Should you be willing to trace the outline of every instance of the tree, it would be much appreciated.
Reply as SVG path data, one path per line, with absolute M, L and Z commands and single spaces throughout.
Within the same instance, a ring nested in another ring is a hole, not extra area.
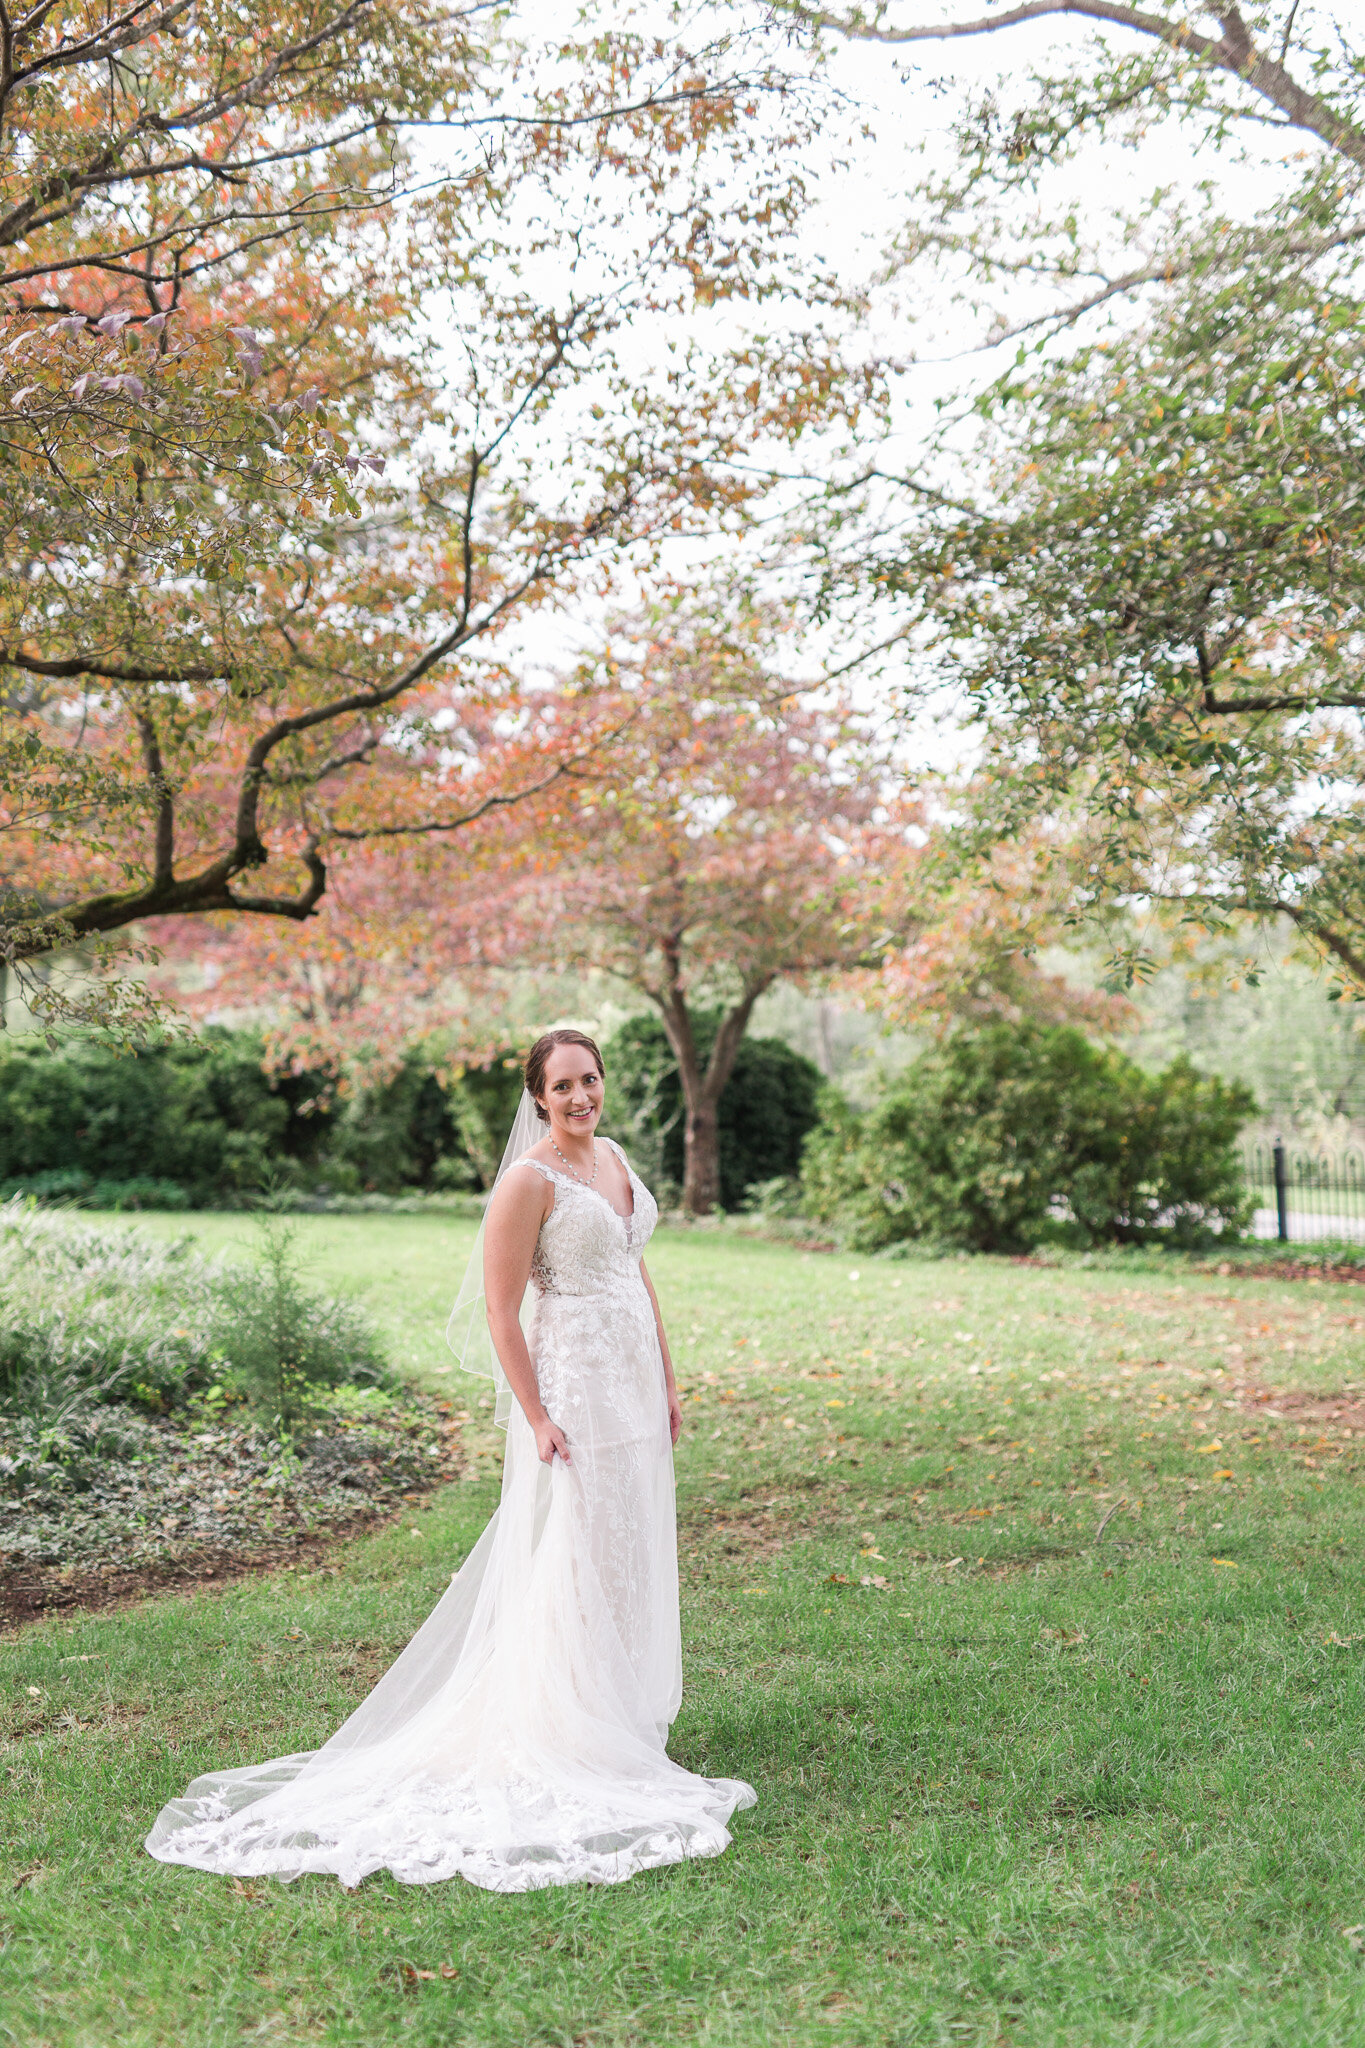
M 1247 7 L 1221 0 L 1201 18 L 1177 0 L 1134 6 L 1119 0 L 1028 0 L 995 13 L 938 21 L 903 18 L 882 0 L 869 9 L 825 10 L 801 0 L 778 0 L 778 10 L 814 35 L 873 43 L 890 51 L 984 39 L 1013 45 L 1039 24 L 1098 27 L 1072 64 L 1040 69 L 1012 53 L 1008 69 L 980 92 L 963 87 L 953 137 L 957 164 L 927 177 L 914 193 L 915 209 L 895 252 L 900 263 L 945 259 L 974 304 L 991 307 L 989 341 L 1066 328 L 1151 286 L 1218 273 L 1229 279 L 1251 261 L 1297 259 L 1353 248 L 1359 231 L 1360 174 L 1365 171 L 1365 76 L 1354 48 L 1334 19 L 1300 0 L 1262 0 Z M 1216 186 L 1195 209 L 1168 186 L 1101 225 L 1059 180 L 1088 146 L 1135 149 L 1158 123 L 1174 119 L 1194 145 L 1217 151 L 1282 130 L 1307 143 L 1303 176 L 1266 215 L 1237 226 L 1220 210 Z M 1221 24 L 1217 35 L 1194 25 L 1212 17 Z M 1036 301 L 1021 313 L 1021 293 Z
M 1041 964 L 1038 955 L 1068 939 L 1067 917 L 1076 896 L 1075 833 L 1048 832 L 1033 824 L 1012 838 L 970 834 L 959 821 L 956 829 L 940 829 L 931 843 L 939 874 L 933 894 L 924 889 L 924 923 L 907 945 L 888 952 L 877 975 L 860 984 L 860 993 L 889 1023 L 942 1033 L 956 1028 L 994 1024 L 1049 1026 L 1079 1025 L 1112 1036 L 1137 1022 L 1133 1004 L 1119 993 L 1086 986 Z M 979 784 L 959 794 L 950 811 L 960 822 L 976 804 L 991 815 L 994 786 L 984 801 Z
M 678 609 L 672 616 L 637 622 L 578 681 L 598 690 L 610 683 L 629 718 L 612 753 L 610 779 L 567 781 L 486 828 L 498 848 L 499 888 L 455 915 L 487 965 L 527 960 L 595 968 L 616 975 L 655 1005 L 676 1060 L 685 1104 L 683 1200 L 692 1214 L 707 1214 L 719 1198 L 717 1106 L 759 996 L 781 977 L 807 981 L 876 966 L 914 921 L 915 813 L 890 801 L 887 767 L 859 737 L 845 707 L 808 708 L 762 665 L 764 622 L 758 618 L 727 634 Z M 719 1010 L 708 1056 L 703 1059 L 695 1023 L 699 1008 Z
M 1175 901 L 1193 915 L 1284 914 L 1365 987 L 1365 843 L 1362 839 L 1360 710 L 1365 707 L 1365 586 L 1360 579 L 1365 516 L 1365 306 L 1341 286 L 1330 300 L 1301 277 L 1269 289 L 1259 304 L 1221 289 L 1201 298 L 1188 287 L 1147 327 L 996 392 L 988 449 L 1002 509 L 994 516 L 940 512 L 893 575 L 919 588 L 927 566 L 952 565 L 933 602 L 943 646 L 988 720 L 993 771 L 983 811 L 993 831 L 1077 804 L 1089 816 L 1083 894 L 1100 903 L 1129 892 Z
M 956 266 L 961 291 L 990 314 L 990 340 L 1019 340 L 1012 367 L 957 409 L 911 484 L 878 477 L 874 528 L 860 549 L 844 491 L 833 509 L 844 546 L 828 586 L 892 594 L 916 648 L 933 647 L 987 730 L 988 773 L 978 784 L 977 835 L 986 845 L 1065 822 L 1078 828 L 1073 909 L 1102 911 L 1133 896 L 1177 905 L 1177 914 L 1218 926 L 1230 916 L 1286 914 L 1355 989 L 1365 989 L 1365 850 L 1361 838 L 1361 425 L 1365 152 L 1360 49 L 1306 8 L 1219 6 L 1220 35 L 1202 33 L 1180 9 L 1043 0 L 978 19 L 948 23 L 796 11 L 823 29 L 897 46 L 965 36 L 1014 38 L 1028 23 L 1091 21 L 1121 35 L 1092 41 L 1074 65 L 1020 71 L 962 106 L 953 171 L 923 183 L 899 260 Z M 1082 146 L 1133 147 L 1162 119 L 1213 150 L 1286 129 L 1304 148 L 1284 167 L 1276 196 L 1244 218 L 1216 182 L 1181 202 L 1164 194 L 1101 221 L 1059 195 Z M 1112 963 L 1119 980 L 1146 971 L 1141 942 L 1126 939 Z
M 800 169 L 772 154 L 760 102 L 793 137 L 805 121 L 725 44 L 701 53 L 612 32 L 534 52 L 489 10 L 331 4 L 243 21 L 240 10 L 136 3 L 116 17 L 42 8 L 0 26 L 0 240 L 13 334 L 0 369 L 4 576 L 0 663 L 15 679 L 0 703 L 6 869 L 0 948 L 15 968 L 166 915 L 311 919 L 325 894 L 333 851 L 371 837 L 443 836 L 564 772 L 603 737 L 593 718 L 551 726 L 511 688 L 496 642 L 528 608 L 602 573 L 612 552 L 742 511 L 753 486 L 723 469 L 726 455 L 767 433 L 795 433 L 821 402 L 800 345 L 741 365 L 707 360 L 695 336 L 653 382 L 620 359 L 617 338 L 639 315 L 777 287 L 784 235 L 800 208 Z M 463 157 L 436 174 L 413 140 L 432 128 L 461 139 Z

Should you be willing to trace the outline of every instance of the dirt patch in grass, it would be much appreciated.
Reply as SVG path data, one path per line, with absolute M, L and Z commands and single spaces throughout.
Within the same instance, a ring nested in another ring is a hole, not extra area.
M 1276 1389 L 1253 1385 L 1240 1389 L 1242 1405 L 1251 1413 L 1285 1420 L 1333 1424 L 1348 1431 L 1365 1431 L 1365 1401 L 1356 1390 L 1333 1392 Z
M 1226 1262 L 1215 1267 L 1197 1267 L 1193 1269 L 1201 1274 L 1214 1273 L 1220 1277 L 1257 1278 L 1303 1282 L 1324 1282 L 1365 1286 L 1365 1266 L 1350 1264 L 1338 1266 L 1297 1262 L 1259 1261 L 1254 1263 L 1230 1265 Z
M 791 1536 L 791 1524 L 786 1515 L 775 1508 L 735 1507 L 695 1505 L 681 1513 L 679 1524 L 679 1541 L 690 1555 L 702 1552 L 755 1559 L 775 1556 L 785 1548 Z
M 25 1564 L 0 1568 L 0 1630 L 8 1631 L 55 1612 L 123 1606 L 164 1591 L 217 1585 L 279 1568 L 283 1564 L 306 1562 L 316 1568 L 332 1550 L 362 1531 L 371 1531 L 406 1513 L 444 1478 L 422 1492 L 405 1495 L 401 1506 L 365 1503 L 347 1520 L 279 1533 L 271 1542 L 246 1550 L 216 1546 L 174 1557 L 160 1556 L 132 1566 L 110 1562 L 65 1566 Z M 445 1478 L 458 1477 L 453 1470 Z

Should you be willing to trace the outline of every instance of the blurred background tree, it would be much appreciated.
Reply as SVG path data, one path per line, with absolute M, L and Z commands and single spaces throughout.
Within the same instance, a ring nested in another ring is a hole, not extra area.
M 42 8 L 0 28 L 0 247 L 10 338 L 0 365 L 5 571 L 0 608 L 0 761 L 7 859 L 0 948 L 39 1011 L 115 1023 L 127 984 L 47 979 L 29 964 L 170 914 L 310 919 L 325 894 L 334 853 L 373 836 L 454 835 L 470 817 L 544 784 L 603 741 L 586 704 L 570 729 L 518 694 L 499 649 L 521 616 L 632 547 L 743 511 L 755 489 L 726 458 L 759 436 L 795 434 L 833 388 L 809 375 L 823 344 L 790 334 L 756 357 L 690 345 L 654 380 L 621 354 L 630 322 L 780 289 L 803 193 L 797 145 L 810 118 L 785 83 L 748 64 L 743 36 L 696 47 L 584 23 L 581 39 L 538 38 L 502 11 L 433 14 L 408 0 L 256 15 L 171 3 L 104 15 L 82 7 Z

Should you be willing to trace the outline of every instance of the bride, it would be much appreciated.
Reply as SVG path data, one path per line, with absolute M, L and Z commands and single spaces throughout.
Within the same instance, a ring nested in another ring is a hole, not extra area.
M 664 1742 L 680 1701 L 681 1673 L 672 1452 L 682 1420 L 658 1304 L 640 1256 L 658 1218 L 655 1203 L 614 1142 L 594 1137 L 604 1100 L 604 1063 L 590 1037 L 560 1028 L 540 1037 L 526 1061 L 524 1095 L 485 1220 L 447 1334 L 466 1368 L 492 1376 L 507 1437 L 500 1506 L 437 1607 L 377 1687 L 321 1749 L 200 1777 L 159 1813 L 146 1846 L 161 1861 L 241 1876 L 334 1873 L 349 1887 L 381 1867 L 408 1884 L 462 1876 L 489 1890 L 512 1892 L 577 1881 L 619 1882 L 644 1869 L 723 1851 L 731 1813 L 756 1801 L 743 1781 L 697 1777 L 668 1759 Z M 521 1322 L 528 1285 L 535 1302 L 528 1339 Z

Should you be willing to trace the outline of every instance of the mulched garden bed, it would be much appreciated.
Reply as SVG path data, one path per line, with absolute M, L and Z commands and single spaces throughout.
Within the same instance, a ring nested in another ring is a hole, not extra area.
M 291 1449 L 255 1425 L 188 1426 L 178 1419 L 152 1420 L 127 1411 L 123 1455 L 90 1462 L 77 1476 L 0 1457 L 0 1625 L 13 1625 L 56 1609 L 109 1605 L 162 1589 L 204 1581 L 215 1582 L 318 1554 L 334 1540 L 380 1522 L 461 1474 L 466 1463 L 450 1405 L 416 1395 L 362 1421 L 330 1419 L 301 1430 Z

